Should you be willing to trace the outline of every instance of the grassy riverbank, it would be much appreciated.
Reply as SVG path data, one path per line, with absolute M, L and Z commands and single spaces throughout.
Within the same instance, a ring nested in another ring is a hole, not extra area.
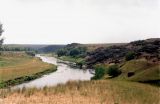
M 39 58 L 35 58 L 27 55 L 23 52 L 4 52 L 6 53 L 2 53 L 2 55 L 0 57 L 0 87 L 5 87 L 9 85 L 13 85 L 21 83 L 25 81 L 31 80 L 42 76 L 44 74 L 48 74 L 46 73 L 52 72 L 56 70 L 56 66 L 42 62 Z
M 72 62 L 76 63 L 84 61 L 84 59 L 82 58 L 73 57 L 69 56 L 62 56 L 57 58 L 61 59 L 60 60 Z
M 14 103 L 21 104 L 21 103 L 26 104 L 77 104 L 157 104 L 160 102 L 159 97 L 160 92 L 159 91 L 159 87 L 143 84 L 135 82 L 120 81 L 112 80 L 101 80 L 97 81 L 92 81 L 68 82 L 68 83 L 64 85 L 60 84 L 58 86 L 54 87 L 45 87 L 42 89 L 36 89 L 36 88 L 17 90 L 13 91 L 7 90 L 1 90 L 1 97 L 0 101 L 4 104 Z

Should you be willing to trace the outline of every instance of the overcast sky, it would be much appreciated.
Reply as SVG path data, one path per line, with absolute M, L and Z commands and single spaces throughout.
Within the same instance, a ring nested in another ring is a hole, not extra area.
M 5 43 L 36 44 L 65 44 L 74 42 L 85 43 L 100 43 L 129 42 L 129 41 L 142 39 L 160 37 L 160 0 L 0 0 L 0 22 L 4 25 L 3 27 L 5 31 L 2 36 L 5 37 Z

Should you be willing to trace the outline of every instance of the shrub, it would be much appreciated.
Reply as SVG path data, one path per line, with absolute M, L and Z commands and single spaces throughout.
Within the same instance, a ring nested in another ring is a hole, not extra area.
M 133 52 L 128 52 L 126 55 L 125 60 L 126 58 L 126 62 L 127 61 L 131 60 L 135 58 L 135 53 Z
M 68 52 L 64 49 L 59 49 L 57 52 L 58 57 L 63 56 L 65 56 L 67 53 Z
M 112 65 L 111 67 L 110 65 L 107 71 L 108 75 L 114 77 L 118 76 L 121 72 L 118 67 L 117 65 Z
M 77 49 L 72 49 L 69 54 L 71 56 L 75 56 L 80 54 L 80 51 Z
M 26 54 L 31 56 L 35 56 L 36 53 L 33 51 L 26 51 Z
M 91 78 L 94 80 L 101 79 L 105 74 L 105 67 L 101 66 L 99 66 L 95 68 L 95 76 Z

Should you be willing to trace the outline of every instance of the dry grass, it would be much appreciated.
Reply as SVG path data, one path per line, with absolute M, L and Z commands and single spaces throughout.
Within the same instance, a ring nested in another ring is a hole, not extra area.
M 160 102 L 159 97 L 160 91 L 159 87 L 133 82 L 118 81 L 112 80 L 102 80 L 98 81 L 89 81 L 81 82 L 83 81 L 75 82 L 69 82 L 65 85 L 60 84 L 55 87 L 45 87 L 42 89 L 38 89 L 34 88 L 28 89 L 23 88 L 22 90 L 18 90 L 18 89 L 14 91 L 6 90 L 4 92 L 4 90 L 0 92 L 2 96 L 0 102 L 3 104 L 159 104 Z
M 0 57 L 1 59 L 0 64 L 1 62 L 0 73 L 0 81 L 4 81 L 13 79 L 24 76 L 29 75 L 30 75 L 40 72 L 44 71 L 48 69 L 53 68 L 53 65 L 42 62 L 39 58 L 34 58 L 25 54 L 26 53 L 11 53 L 7 54 L 7 53 L 5 54 Z

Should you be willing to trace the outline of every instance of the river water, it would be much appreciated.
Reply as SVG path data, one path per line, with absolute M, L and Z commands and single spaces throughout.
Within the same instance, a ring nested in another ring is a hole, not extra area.
M 13 88 L 22 88 L 24 87 L 29 88 L 31 87 L 42 88 L 46 86 L 56 86 L 58 84 L 64 84 L 69 81 L 87 80 L 90 80 L 93 75 L 93 74 L 90 73 L 88 69 L 84 70 L 76 68 L 72 68 L 66 64 L 62 63 L 59 63 L 57 58 L 45 56 L 39 55 L 35 56 L 38 57 L 44 62 L 57 65 L 57 71 L 51 73 L 43 76 L 42 77 L 29 82 L 18 85 Z

